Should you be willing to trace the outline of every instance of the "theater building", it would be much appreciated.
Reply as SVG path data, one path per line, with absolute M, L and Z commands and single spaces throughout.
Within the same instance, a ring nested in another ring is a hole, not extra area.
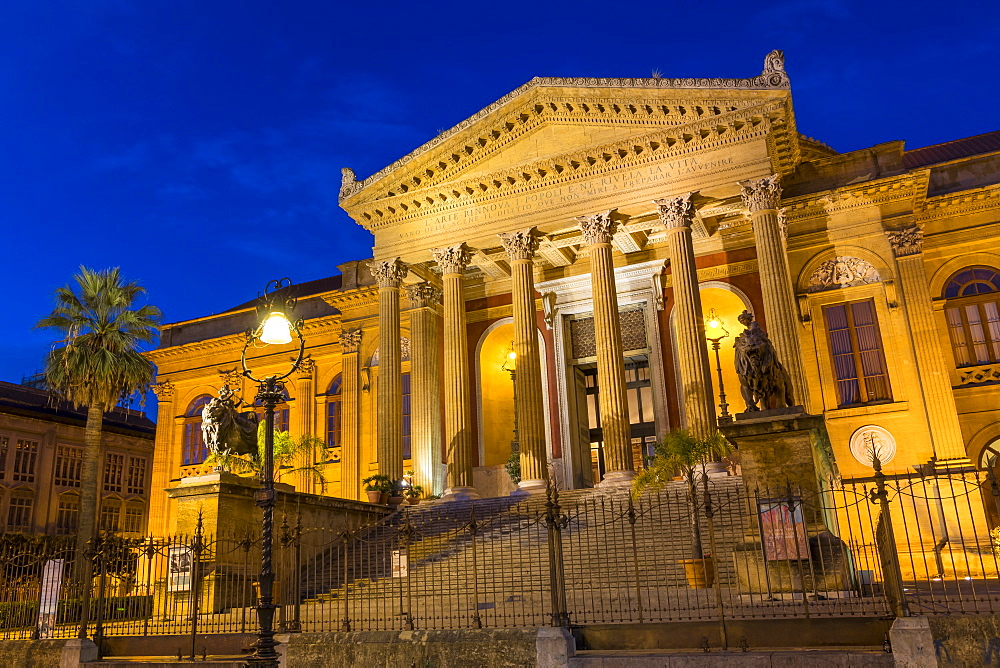
M 771 52 L 757 77 L 717 79 L 536 78 L 363 181 L 345 168 L 339 204 L 374 237 L 374 257 L 331 266 L 332 277 L 295 286 L 306 339 L 306 361 L 286 384 L 287 400 L 277 411 L 281 429 L 326 439 L 325 490 L 304 474 L 282 477 L 300 490 L 360 499 L 362 478 L 378 471 L 400 479 L 409 470 L 428 493 L 459 498 L 508 494 L 516 488 L 503 468 L 515 446 L 520 452 L 521 490 L 531 493 L 552 477 L 564 488 L 627 484 L 658 436 L 681 426 L 702 434 L 715 428 L 724 387 L 730 414 L 744 411 L 733 359 L 738 315 L 748 309 L 767 332 L 792 380 L 795 403 L 824 418 L 839 475 L 849 478 L 871 475 L 871 448 L 876 447 L 888 473 L 936 463 L 991 466 L 1000 440 L 1000 132 L 909 150 L 901 139 L 842 154 L 798 131 L 782 53 Z M 245 330 L 254 323 L 253 302 L 213 316 L 164 326 L 160 347 L 149 355 L 158 367 L 159 422 L 152 488 L 163 489 L 211 471 L 200 436 L 200 409 L 225 381 L 252 403 L 254 388 L 238 374 Z M 261 374 L 287 366 L 292 346 L 253 360 Z M 711 314 L 723 323 L 718 365 L 706 336 L 705 319 Z M 168 532 L 173 512 L 165 495 L 153 495 L 151 515 Z M 294 274 L 294 267 L 275 267 L 275 275 Z

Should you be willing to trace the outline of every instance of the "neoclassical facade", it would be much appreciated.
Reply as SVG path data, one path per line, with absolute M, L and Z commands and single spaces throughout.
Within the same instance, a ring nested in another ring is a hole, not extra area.
M 840 476 L 871 475 L 869 452 L 877 446 L 887 470 L 903 471 L 935 461 L 988 465 L 1000 445 L 1000 132 L 909 151 L 901 140 L 843 154 L 798 132 L 782 53 L 771 52 L 760 75 L 745 79 L 639 79 L 537 78 L 363 181 L 345 168 L 339 202 L 352 218 L 374 235 L 374 258 L 344 263 L 334 277 L 296 286 L 309 359 L 289 383 L 279 418 L 293 434 L 314 434 L 327 440 L 327 487 L 322 491 L 305 476 L 287 480 L 304 490 L 360 499 L 362 478 L 378 471 L 399 479 L 409 470 L 426 491 L 453 498 L 506 494 L 516 489 L 502 466 L 517 448 L 523 494 L 542 489 L 550 477 L 565 487 L 627 484 L 658 436 L 680 426 L 702 434 L 714 429 L 721 410 L 716 363 L 704 329 L 710 314 L 728 330 L 719 351 L 729 413 L 743 411 L 732 348 L 741 311 L 750 310 L 768 333 L 793 382 L 795 402 L 825 417 Z M 226 380 L 252 402 L 253 391 L 236 373 L 253 303 L 214 316 L 165 326 L 161 347 L 150 355 L 159 367 L 160 417 L 153 476 L 160 488 L 206 471 L 196 428 L 200 404 Z M 172 513 L 165 497 L 152 510 L 168 531 Z M 255 360 L 261 366 L 286 364 L 291 350 Z M 516 353 L 516 373 L 504 364 Z

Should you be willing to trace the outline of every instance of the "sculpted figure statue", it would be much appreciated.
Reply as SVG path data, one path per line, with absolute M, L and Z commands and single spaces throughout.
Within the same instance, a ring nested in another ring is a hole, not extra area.
M 735 340 L 735 357 L 737 373 L 741 384 L 741 393 L 748 412 L 770 408 L 770 402 L 773 397 L 777 408 L 792 406 L 793 402 L 790 376 L 777 358 L 775 350 L 766 333 L 754 319 L 753 314 L 745 310 L 737 319 L 747 328 Z
M 258 415 L 252 411 L 240 413 L 238 409 L 246 404 L 240 399 L 235 398 L 235 392 L 225 383 L 219 391 L 219 396 L 211 400 L 202 410 L 202 431 L 204 443 L 214 454 L 223 454 L 246 455 L 257 451 L 257 431 Z

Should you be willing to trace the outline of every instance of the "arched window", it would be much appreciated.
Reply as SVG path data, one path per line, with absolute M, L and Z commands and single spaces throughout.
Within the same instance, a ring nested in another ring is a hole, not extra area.
M 1000 455 L 1000 438 L 995 439 L 985 446 L 979 456 L 978 467 L 983 470 L 992 468 L 998 464 L 998 455 Z
M 995 269 L 983 266 L 976 266 L 961 270 L 953 276 L 945 286 L 946 313 L 953 350 L 957 367 L 992 363 L 1000 361 L 1000 295 L 1000 274 Z
M 327 394 L 327 410 L 326 443 L 326 448 L 337 448 L 341 446 L 342 428 L 342 375 L 338 375 L 334 379 L 329 388 Z
M 182 456 L 182 465 L 187 466 L 201 463 L 207 458 L 208 452 L 203 440 L 201 426 L 202 422 L 201 417 L 202 408 L 212 400 L 211 395 L 205 394 L 194 399 L 189 405 L 185 413 Z

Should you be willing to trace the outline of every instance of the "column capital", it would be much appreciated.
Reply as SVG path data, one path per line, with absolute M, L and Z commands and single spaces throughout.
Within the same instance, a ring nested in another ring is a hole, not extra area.
M 369 262 L 369 267 L 372 274 L 376 279 L 379 288 L 398 288 L 408 272 L 406 265 L 398 257 L 390 260 L 374 261 Z
M 414 308 L 425 308 L 440 303 L 442 292 L 439 288 L 427 282 L 422 282 L 405 286 L 406 295 L 409 301 Z
M 923 246 L 923 230 L 917 225 L 912 225 L 895 230 L 890 230 L 885 232 L 895 257 L 898 258 L 920 254 Z
M 656 205 L 660 222 L 667 230 L 671 230 L 690 227 L 693 221 L 694 209 L 691 199 L 693 193 L 687 193 L 677 197 L 653 200 Z
M 530 260 L 533 258 L 538 246 L 538 240 L 534 230 L 537 229 L 533 227 L 510 233 L 497 234 L 510 260 Z
M 610 243 L 617 229 L 617 223 L 612 218 L 612 214 L 618 209 L 612 209 L 607 211 L 583 216 L 576 217 L 575 220 L 579 223 L 579 227 L 587 241 L 589 245 L 606 243 Z
M 357 353 L 362 339 L 362 329 L 355 329 L 353 330 L 347 330 L 343 331 L 340 337 L 340 341 L 344 354 Z
M 316 369 L 316 362 L 310 356 L 306 355 L 299 363 L 297 371 L 299 379 L 300 378 L 312 377 Z
M 171 400 L 175 393 L 175 385 L 165 378 L 164 380 L 152 385 L 152 390 L 156 396 L 158 401 L 162 402 Z
M 435 248 L 430 250 L 435 260 L 441 269 L 442 274 L 463 274 L 470 261 L 470 253 L 465 243 L 461 243 L 454 246 L 442 248 Z
M 744 205 L 751 214 L 761 211 L 777 209 L 781 196 L 780 176 L 776 173 L 759 179 L 740 182 L 743 201 Z

